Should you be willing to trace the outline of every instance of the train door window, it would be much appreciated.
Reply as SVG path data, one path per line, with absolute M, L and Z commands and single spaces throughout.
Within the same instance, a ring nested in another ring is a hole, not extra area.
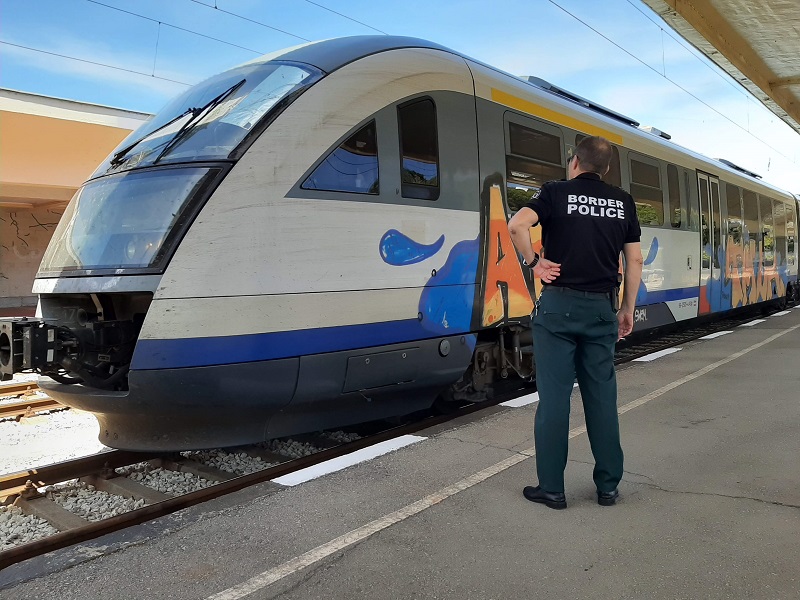
M 609 170 L 607 174 L 603 176 L 603 181 L 610 184 L 618 187 L 622 187 L 622 182 L 619 149 L 612 144 L 612 156 L 609 167 Z M 576 146 L 588 136 L 579 133 L 576 137 Z
M 660 226 L 664 224 L 664 200 L 661 182 L 661 176 L 658 163 L 636 159 L 630 157 L 631 177 L 631 193 L 637 206 L 637 214 L 640 224 L 646 226 Z
M 775 251 L 778 257 L 778 263 L 780 264 L 785 260 L 787 255 L 786 220 L 786 205 L 782 202 L 774 200 L 773 205 L 774 211 Z
M 712 232 L 713 249 L 712 256 L 714 268 L 719 268 L 720 249 L 724 249 L 724 241 L 721 235 L 721 216 L 720 201 L 719 182 L 715 179 L 709 179 L 711 201 L 713 234 Z
M 341 144 L 321 162 L 302 184 L 301 188 L 306 189 L 369 194 L 379 194 L 378 152 L 375 121 L 370 121 Z
M 438 136 L 435 103 L 429 98 L 408 102 L 398 107 L 399 138 L 402 164 L 401 175 L 402 197 L 435 201 L 439 196 L 440 185 L 439 178 L 439 161 Z
M 763 259 L 764 266 L 772 266 L 774 263 L 774 252 L 775 246 L 772 202 L 770 198 L 763 196 L 759 196 L 759 202 L 761 217 L 761 223 Z
M 692 192 L 693 187 L 692 178 L 689 171 L 683 168 L 683 180 L 684 196 L 687 200 L 688 208 L 688 230 L 697 232 L 699 229 L 699 208 L 696 200 L 697 198 Z
M 700 209 L 701 254 L 702 268 L 710 269 L 711 263 L 709 250 L 711 249 L 711 219 L 709 201 L 709 189 L 707 176 L 701 176 L 698 172 Z
M 686 228 L 688 224 L 687 203 L 687 198 L 681 194 L 682 190 L 678 170 L 676 166 L 669 164 L 667 166 L 667 172 L 669 204 L 672 227 L 677 229 Z
M 512 213 L 525 206 L 546 181 L 564 179 L 565 169 L 562 163 L 561 138 L 557 135 L 508 121 L 508 152 L 506 159 L 507 198 L 509 209 Z
M 787 246 L 787 262 L 790 266 L 795 264 L 795 246 L 796 224 L 797 216 L 795 210 L 796 205 L 793 203 L 786 205 L 786 224 Z
M 739 187 L 726 183 L 726 205 L 728 217 L 727 222 L 727 235 L 732 243 L 737 245 L 741 244 L 742 238 L 743 225 L 741 205 L 741 191 Z
M 745 231 L 743 235 L 744 242 L 748 245 L 752 243 L 753 251 L 757 251 L 759 238 L 758 213 L 758 203 L 756 194 L 748 189 L 743 189 L 742 193 L 744 226 Z

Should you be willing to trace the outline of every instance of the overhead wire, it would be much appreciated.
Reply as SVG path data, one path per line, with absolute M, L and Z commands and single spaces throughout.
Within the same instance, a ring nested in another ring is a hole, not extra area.
M 164 77 L 153 75 L 143 72 L 116 66 L 57 53 L 43 50 L 22 45 L 0 40 L 0 44 L 3 44 L 31 51 L 66 59 L 104 67 L 153 78 L 183 85 L 188 87 L 192 84 Z
M 559 9 L 597 34 L 610 43 L 630 56 L 643 65 L 668 81 L 714 112 L 716 113 L 735 126 L 791 162 L 797 162 L 783 153 L 733 120 L 666 75 L 661 73 L 656 69 L 643 60 L 624 48 L 616 42 L 575 15 L 554 0 L 547 0 L 552 4 Z
M 316 6 L 332 13 L 359 24 L 385 35 L 389 35 L 388 33 L 358 20 L 331 9 L 311 0 L 304 0 L 308 3 Z
M 190 1 L 210 9 L 224 13 L 229 15 L 261 26 L 307 42 L 311 42 L 312 40 L 289 32 L 284 30 L 233 12 L 219 8 L 216 4 L 212 6 L 198 0 L 188 0 Z

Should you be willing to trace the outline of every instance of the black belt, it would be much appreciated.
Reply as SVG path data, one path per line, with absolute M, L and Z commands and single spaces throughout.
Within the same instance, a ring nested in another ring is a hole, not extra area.
M 607 292 L 599 292 L 576 290 L 568 287 L 548 285 L 543 285 L 542 291 L 551 291 L 573 296 L 592 298 L 596 298 L 611 299 L 612 293 L 611 291 Z

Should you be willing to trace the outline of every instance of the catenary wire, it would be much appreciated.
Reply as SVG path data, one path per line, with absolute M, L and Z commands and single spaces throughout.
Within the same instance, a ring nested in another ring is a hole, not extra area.
M 97 0 L 85 0 L 88 2 L 113 10 L 153 22 L 178 30 L 211 40 L 247 51 L 259 55 L 265 54 L 265 52 L 246 47 L 195 31 L 149 17 L 144 15 L 106 4 Z
M 210 9 L 218 11 L 229 15 L 258 25 L 284 34 L 310 43 L 312 40 L 303 37 L 278 28 L 244 16 L 236 13 L 219 8 L 216 4 L 212 6 L 198 0 L 188 0 L 190 1 Z
M 36 52 L 67 59 L 126 72 L 175 83 L 186 86 L 194 85 L 185 82 L 158 76 L 134 70 L 98 62 L 75 57 L 35 48 L 0 40 L 0 44 L 11 46 L 30 51 Z
M 729 122 L 766 146 L 790 162 L 796 163 L 796 161 L 782 153 L 782 152 L 748 130 L 685 88 L 638 57 L 621 46 L 617 43 L 559 4 L 554 0 L 547 0 L 553 5 L 603 38 L 610 43 L 630 56 L 643 65 L 668 81 L 714 112 L 722 117 Z
M 358 20 L 331 9 L 311 0 L 304 0 L 308 3 L 316 6 L 332 13 L 359 24 L 385 35 L 389 35 L 388 33 Z

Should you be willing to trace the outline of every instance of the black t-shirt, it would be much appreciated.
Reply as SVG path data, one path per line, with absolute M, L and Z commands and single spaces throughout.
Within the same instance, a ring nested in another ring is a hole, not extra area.
M 626 191 L 603 182 L 596 173 L 582 173 L 573 179 L 547 182 L 527 206 L 537 213 L 542 228 L 543 256 L 547 259 L 561 264 L 561 275 L 551 284 L 584 291 L 609 292 L 616 286 L 619 267 L 619 256 L 624 244 L 640 241 L 641 232 L 633 199 Z

